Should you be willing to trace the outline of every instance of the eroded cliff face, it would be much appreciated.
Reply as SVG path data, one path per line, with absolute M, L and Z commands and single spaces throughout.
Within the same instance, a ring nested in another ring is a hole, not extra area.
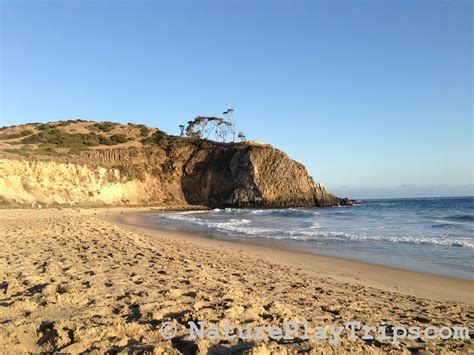
M 339 204 L 339 199 L 327 192 L 321 185 L 314 182 L 307 172 L 304 166 L 292 160 L 284 153 L 270 146 L 249 146 L 244 148 L 236 147 L 229 149 L 216 148 L 209 151 L 200 151 L 190 157 L 185 167 L 185 173 L 182 180 L 183 192 L 188 202 L 193 203 L 201 203 L 211 207 L 271 207 L 275 208 L 296 207 L 330 206 Z
M 270 207 L 274 208 L 293 207 L 333 206 L 345 203 L 328 192 L 319 184 L 314 182 L 302 165 L 292 160 L 284 153 L 268 145 L 236 144 L 207 144 L 203 147 L 193 144 L 177 144 L 166 147 L 158 147 L 115 149 L 103 149 L 84 152 L 76 157 L 65 160 L 55 159 L 36 159 L 32 157 L 1 157 L 0 162 L 0 198 L 5 205 L 30 205 L 34 202 L 51 205 L 91 206 L 112 205 L 156 205 L 167 206 L 202 205 L 210 207 Z

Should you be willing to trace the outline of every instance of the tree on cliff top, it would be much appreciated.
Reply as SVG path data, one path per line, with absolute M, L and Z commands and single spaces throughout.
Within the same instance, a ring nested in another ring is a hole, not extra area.
M 233 138 L 233 142 L 235 142 L 236 134 L 236 124 L 235 119 L 233 114 L 234 110 L 233 108 L 230 108 L 223 112 L 223 114 L 227 116 L 227 115 L 230 116 L 232 124 L 229 127 L 231 131 Z
M 209 116 L 198 116 L 193 120 L 188 122 L 185 132 L 188 137 L 203 139 L 204 138 L 208 139 L 213 132 L 217 138 L 223 142 L 226 142 L 227 137 L 228 133 L 233 131 L 234 124 L 219 117 Z

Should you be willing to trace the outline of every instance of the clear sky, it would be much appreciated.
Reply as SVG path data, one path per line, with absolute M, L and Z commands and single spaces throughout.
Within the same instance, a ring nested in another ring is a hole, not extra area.
M 239 130 L 243 130 L 249 139 L 263 140 L 285 151 L 293 158 L 305 164 L 313 177 L 338 194 L 357 198 L 376 197 L 473 195 L 473 103 L 472 93 L 473 7 L 470 1 L 152 1 L 1 1 L 1 66 L 0 125 L 82 118 L 94 120 L 145 123 L 177 135 L 178 125 L 200 115 L 218 115 L 228 107 L 234 108 Z

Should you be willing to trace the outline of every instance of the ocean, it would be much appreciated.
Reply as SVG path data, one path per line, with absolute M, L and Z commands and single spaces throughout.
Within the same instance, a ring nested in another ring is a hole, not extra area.
M 288 249 L 367 262 L 416 271 L 425 272 L 474 280 L 474 197 L 459 197 L 457 198 L 429 198 L 364 200 L 362 205 L 349 207 L 300 209 L 217 209 L 206 211 L 197 211 L 152 213 L 148 216 L 150 223 L 155 224 L 161 228 L 182 230 L 206 235 L 212 238 L 232 240 L 262 244 Z

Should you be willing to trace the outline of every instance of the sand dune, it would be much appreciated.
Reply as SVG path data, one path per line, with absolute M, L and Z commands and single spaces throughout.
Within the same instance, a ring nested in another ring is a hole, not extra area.
M 74 353 L 84 351 L 151 351 L 157 353 L 214 353 L 243 352 L 256 353 L 335 352 L 396 353 L 418 350 L 447 350 L 464 354 L 473 348 L 470 340 L 435 340 L 427 342 L 404 340 L 396 346 L 389 341 L 341 339 L 340 344 L 332 345 L 327 340 L 259 341 L 187 341 L 187 322 L 201 320 L 215 324 L 277 325 L 289 320 L 317 325 L 341 324 L 345 321 L 357 320 L 365 324 L 379 325 L 382 320 L 388 325 L 449 326 L 462 325 L 474 329 L 474 316 L 471 304 L 446 300 L 440 301 L 402 294 L 331 277 L 331 270 L 320 276 L 303 269 L 250 253 L 242 249 L 220 248 L 218 241 L 205 245 L 189 240 L 126 229 L 98 219 L 88 213 L 69 210 L 0 210 L 0 282 L 0 345 L 4 352 L 26 352 L 57 351 Z M 165 320 L 177 325 L 177 335 L 170 340 L 163 339 L 159 330 Z

